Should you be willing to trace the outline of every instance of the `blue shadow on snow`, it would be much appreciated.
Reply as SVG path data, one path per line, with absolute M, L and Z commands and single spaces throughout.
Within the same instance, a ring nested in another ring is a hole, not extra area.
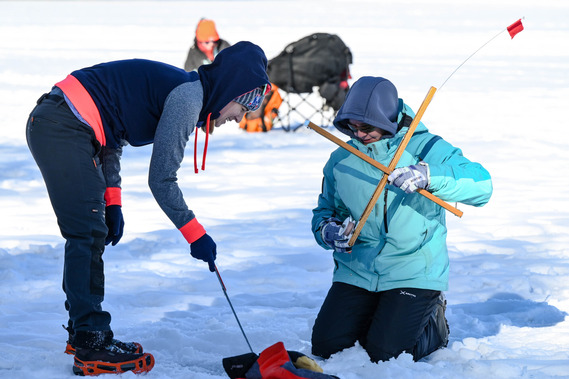
M 517 294 L 509 293 L 498 293 L 483 303 L 469 303 L 454 305 L 450 307 L 451 312 L 447 312 L 451 331 L 451 340 L 460 340 L 470 337 L 479 338 L 498 334 L 502 325 L 506 325 L 518 327 L 544 327 L 553 326 L 565 319 L 568 314 L 544 302 L 537 302 L 523 298 Z

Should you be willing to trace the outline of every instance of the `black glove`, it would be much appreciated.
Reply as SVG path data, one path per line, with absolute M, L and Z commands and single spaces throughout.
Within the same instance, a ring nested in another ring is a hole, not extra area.
M 115 246 L 120 240 L 123 234 L 124 224 L 124 220 L 122 212 L 122 207 L 119 205 L 111 205 L 106 207 L 105 214 L 105 221 L 108 228 L 108 233 L 105 242 L 105 246 L 112 242 L 112 246 Z
M 191 255 L 195 258 L 207 262 L 209 266 L 209 270 L 214 273 L 215 269 L 215 265 L 214 262 L 216 258 L 216 245 L 212 238 L 206 233 L 201 237 L 192 243 L 190 245 Z

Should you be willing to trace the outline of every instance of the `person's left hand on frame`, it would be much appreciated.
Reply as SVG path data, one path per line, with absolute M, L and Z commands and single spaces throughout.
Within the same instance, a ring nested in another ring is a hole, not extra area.
M 124 226 L 124 220 L 122 212 L 122 207 L 119 205 L 111 205 L 106 207 L 105 212 L 105 221 L 108 228 L 108 233 L 105 242 L 105 246 L 112 242 L 112 246 L 115 246 L 120 240 L 122 238 Z
M 348 232 L 347 230 L 347 226 L 352 219 L 350 216 L 343 224 L 336 217 L 332 217 L 322 222 L 321 227 L 321 235 L 324 243 L 336 252 L 343 253 L 351 253 L 352 248 L 349 244 L 350 237 L 353 233 L 353 225 Z
M 419 189 L 428 189 L 430 184 L 430 174 L 429 165 L 424 162 L 419 162 L 419 164 L 395 169 L 388 177 L 389 183 L 400 188 L 408 194 L 412 193 Z

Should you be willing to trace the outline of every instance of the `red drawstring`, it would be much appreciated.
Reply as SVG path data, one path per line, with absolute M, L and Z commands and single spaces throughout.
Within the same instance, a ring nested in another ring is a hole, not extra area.
M 209 113 L 207 117 L 206 128 L 206 132 L 205 143 L 202 161 L 202 170 L 205 170 L 205 164 L 207 151 L 208 145 L 208 140 L 210 132 L 210 119 L 211 113 Z
M 211 113 L 207 115 L 206 128 L 206 132 L 205 143 L 202 161 L 202 165 L 201 169 L 205 171 L 205 165 L 208 143 L 210 127 L 210 119 Z M 199 127 L 196 127 L 195 130 L 194 152 L 194 170 L 196 174 L 198 173 L 197 158 L 197 151 L 198 131 Z
M 197 126 L 195 129 L 195 133 L 194 150 L 194 169 L 196 174 L 198 173 L 197 160 L 197 150 L 198 132 L 199 128 Z

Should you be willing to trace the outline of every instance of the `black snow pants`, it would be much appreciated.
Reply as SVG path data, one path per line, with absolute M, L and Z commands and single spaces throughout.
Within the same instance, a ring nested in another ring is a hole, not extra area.
M 404 352 L 410 353 L 416 361 L 438 349 L 443 343 L 431 316 L 441 291 L 407 288 L 402 288 L 379 292 L 371 292 L 355 286 L 339 282 L 334 282 L 323 304 L 315 322 L 312 335 L 312 354 L 325 358 L 346 348 L 353 347 L 357 340 L 367 352 L 373 362 L 386 361 Z
M 63 289 L 66 295 L 65 306 L 69 314 L 69 325 L 77 331 L 93 331 L 110 330 L 111 315 L 102 310 L 101 304 L 104 297 L 104 268 L 102 256 L 105 248 L 105 238 L 108 231 L 105 221 L 105 208 L 104 195 L 106 186 L 98 156 L 101 148 L 92 129 L 77 119 L 63 98 L 52 93 L 43 95 L 38 101 L 28 120 L 26 135 L 29 148 L 43 176 L 62 236 L 66 239 L 63 278 Z

